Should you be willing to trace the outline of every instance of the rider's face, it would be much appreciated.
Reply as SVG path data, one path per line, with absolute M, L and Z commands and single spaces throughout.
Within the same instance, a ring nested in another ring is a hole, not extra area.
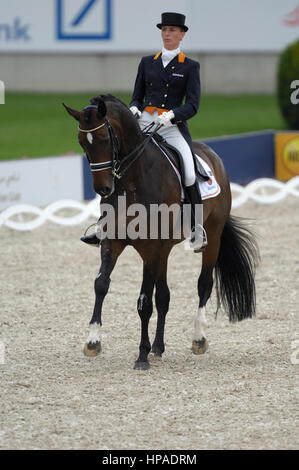
M 180 44 L 181 41 L 185 35 L 185 33 L 180 27 L 176 26 L 162 26 L 161 34 L 164 47 L 168 50 L 173 50 L 178 48 Z

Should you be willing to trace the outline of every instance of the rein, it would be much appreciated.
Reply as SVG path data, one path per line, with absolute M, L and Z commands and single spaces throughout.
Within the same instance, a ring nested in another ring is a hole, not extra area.
M 112 168 L 112 175 L 120 180 L 128 170 L 136 161 L 142 154 L 145 148 L 148 144 L 152 137 L 161 127 L 161 125 L 157 125 L 153 131 L 148 134 L 148 132 L 153 128 L 154 124 L 153 122 L 142 131 L 146 137 L 143 142 L 134 149 L 127 155 L 121 159 L 119 157 L 118 144 L 118 140 L 113 128 L 108 118 L 106 116 L 104 123 L 97 127 L 92 129 L 81 129 L 79 125 L 78 129 L 80 132 L 91 133 L 107 125 L 110 140 L 112 148 L 112 157 L 110 161 L 99 163 L 89 163 L 91 172 L 103 171 Z M 137 152 L 137 153 L 133 159 L 123 168 L 124 164 Z
M 142 154 L 145 148 L 148 144 L 152 137 L 161 127 L 161 125 L 157 125 L 155 129 L 149 134 L 146 137 L 142 143 L 134 149 L 126 156 L 121 160 L 118 160 L 118 167 L 113 169 L 112 174 L 119 179 L 121 179 L 128 170 Z M 125 168 L 121 171 L 121 166 L 128 161 L 135 152 L 138 152 L 136 156 L 131 160 Z M 149 124 L 151 129 L 154 125 L 154 123 L 152 123 L 153 124 Z M 145 134 L 145 132 L 142 133 Z

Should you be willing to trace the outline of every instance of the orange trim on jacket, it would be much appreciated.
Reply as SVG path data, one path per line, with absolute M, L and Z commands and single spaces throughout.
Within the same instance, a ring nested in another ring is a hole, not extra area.
M 180 63 L 184 63 L 186 57 L 184 53 L 181 51 L 178 55 L 178 62 Z M 154 56 L 154 60 L 157 60 L 162 53 L 162 51 L 159 52 Z
M 154 57 L 154 60 L 157 60 L 162 53 L 162 49 L 161 51 L 157 53 Z
M 146 111 L 150 114 L 152 114 L 156 111 L 158 111 L 158 115 L 160 115 L 164 112 L 168 112 L 169 110 L 162 108 L 158 108 L 154 106 L 147 106 L 143 109 Z

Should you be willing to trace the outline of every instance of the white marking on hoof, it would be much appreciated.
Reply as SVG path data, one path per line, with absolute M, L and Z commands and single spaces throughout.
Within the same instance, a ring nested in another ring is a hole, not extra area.
M 87 133 L 87 139 L 90 144 L 94 143 L 93 142 L 93 137 L 91 133 Z
M 100 342 L 100 324 L 98 323 L 94 323 L 90 325 L 89 337 L 88 335 L 87 343 L 95 343 Z
M 202 308 L 199 308 L 195 316 L 194 325 L 194 331 L 193 340 L 198 341 L 204 339 L 202 338 L 206 338 L 206 334 L 205 330 L 207 326 L 207 321 L 205 313 L 205 307 L 200 307 Z

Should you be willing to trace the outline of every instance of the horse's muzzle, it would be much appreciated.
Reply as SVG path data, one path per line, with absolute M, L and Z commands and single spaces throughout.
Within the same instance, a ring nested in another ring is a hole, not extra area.
M 95 188 L 96 192 L 102 197 L 105 198 L 111 195 L 113 191 L 113 188 L 111 187 L 106 186 L 102 186 L 98 188 Z

